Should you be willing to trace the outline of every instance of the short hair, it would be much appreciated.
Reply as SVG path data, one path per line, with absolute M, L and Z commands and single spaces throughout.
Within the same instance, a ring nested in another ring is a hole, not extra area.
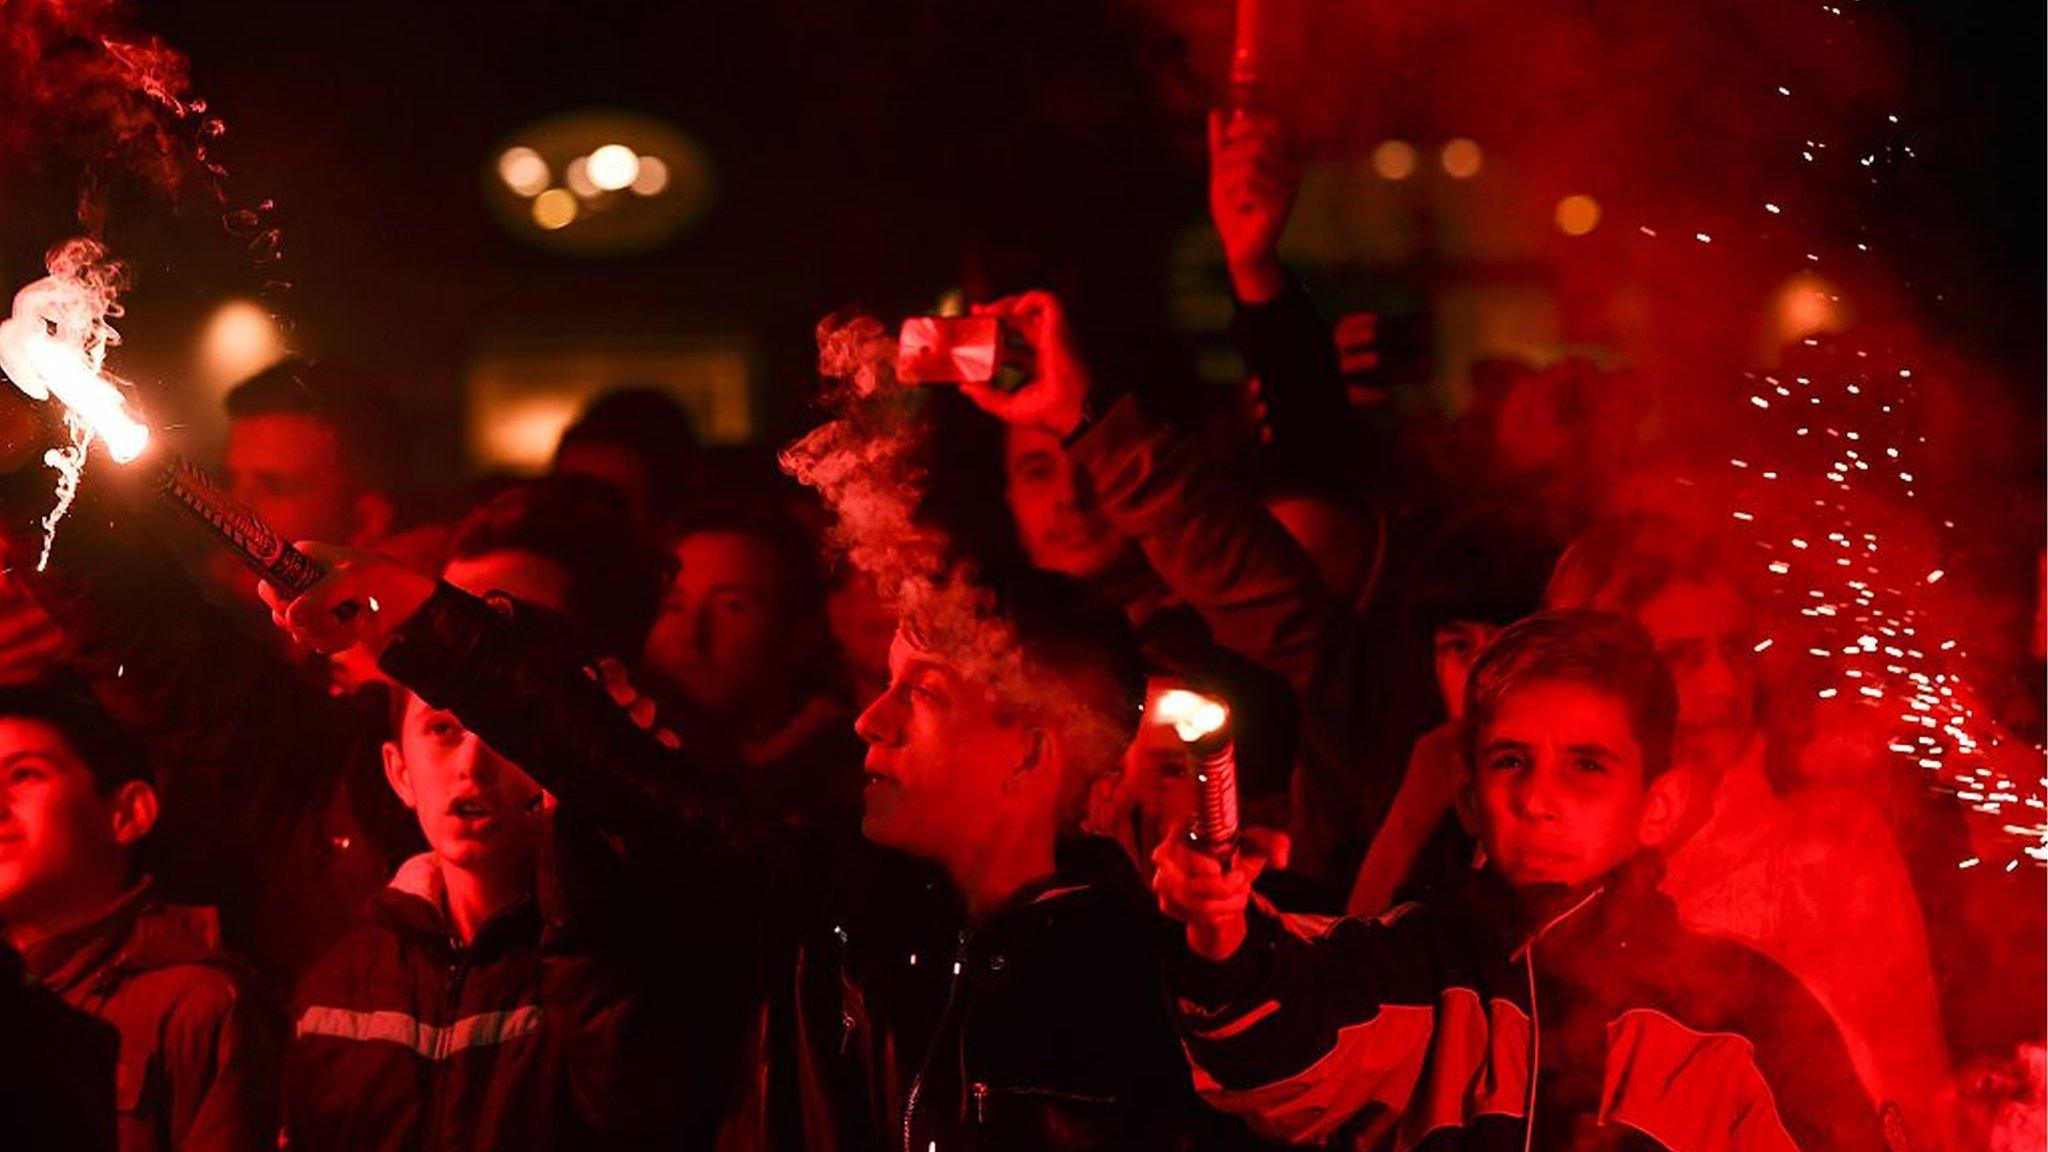
M 830 627 L 831 576 L 823 556 L 821 541 L 788 510 L 772 503 L 755 501 L 722 504 L 696 509 L 669 523 L 660 533 L 663 589 L 675 579 L 675 550 L 685 539 L 709 533 L 725 533 L 743 537 L 768 551 L 779 571 L 776 612 L 787 639 L 812 643 L 814 655 L 795 671 L 797 690 L 809 692 L 841 692 L 842 654 Z
M 826 611 L 832 583 L 822 552 L 822 542 L 787 510 L 766 501 L 736 501 L 698 507 L 670 521 L 656 534 L 664 556 L 671 557 L 675 548 L 690 537 L 713 532 L 737 535 L 764 546 L 774 558 L 780 570 L 780 607 L 788 612 L 822 617 Z
M 284 360 L 236 385 L 225 397 L 225 410 L 230 419 L 275 415 L 300 416 L 317 422 L 333 431 L 342 464 L 361 487 L 391 496 L 400 490 L 410 455 L 409 429 L 397 413 L 390 390 L 375 378 L 351 367 L 294 357 Z
M 1685 581 L 1728 582 L 1748 593 L 1732 554 L 1733 544 L 1676 518 L 1658 513 L 1637 513 L 1600 521 L 1572 541 L 1556 562 L 1542 596 L 1545 609 L 1589 609 L 1636 615 L 1671 585 Z
M 0 718 L 38 721 L 57 731 L 92 775 L 97 793 L 104 798 L 129 781 L 154 782 L 154 771 L 141 744 L 111 718 L 94 698 L 80 689 L 41 685 L 0 686 Z
M 1534 682 L 1561 681 L 1592 688 L 1622 703 L 1641 756 L 1645 783 L 1656 778 L 1671 768 L 1679 702 L 1671 673 L 1646 632 L 1628 616 L 1582 609 L 1541 612 L 1514 623 L 1497 635 L 1480 654 L 1468 677 L 1462 747 L 1467 766 L 1476 766 L 1479 732 L 1493 719 L 1506 696 Z
M 555 454 L 574 444 L 605 444 L 623 449 L 639 463 L 647 485 L 650 515 L 656 523 L 674 514 L 690 493 L 698 444 L 694 424 L 687 410 L 670 394 L 650 385 L 612 389 L 595 398 L 560 436 Z
M 601 654 L 631 661 L 639 657 L 657 610 L 661 587 L 661 559 L 636 531 L 622 499 L 608 485 L 578 476 L 548 476 L 515 483 L 488 496 L 456 521 L 448 546 L 449 559 L 464 559 L 502 551 L 526 551 L 553 562 L 568 576 L 568 599 L 562 615 Z
M 1123 611 L 1076 578 L 1028 567 L 1007 570 L 982 580 L 993 596 L 992 606 L 1013 631 L 1026 679 L 1053 688 L 1041 698 L 998 703 L 1029 710 L 1076 710 L 1073 717 L 1039 714 L 1038 718 L 1061 730 L 1069 753 L 1070 773 L 1063 783 L 1059 817 L 1063 831 L 1080 825 L 1089 787 L 1096 777 L 1120 770 L 1122 753 L 1136 735 L 1146 697 L 1146 670 L 1137 637 Z
M 1558 558 L 1558 548 L 1537 532 L 1530 531 L 1512 511 L 1500 510 L 1464 519 L 1448 527 L 1423 547 L 1414 568 L 1410 597 L 1410 613 L 1416 622 L 1431 630 L 1456 621 L 1472 621 L 1504 626 L 1533 612 L 1542 604 L 1546 582 Z

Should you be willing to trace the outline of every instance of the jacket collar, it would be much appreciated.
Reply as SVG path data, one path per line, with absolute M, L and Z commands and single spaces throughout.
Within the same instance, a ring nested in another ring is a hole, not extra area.
M 1642 851 L 1601 876 L 1578 885 L 1543 885 L 1515 888 L 1490 867 L 1477 872 L 1455 901 L 1510 949 L 1509 956 L 1517 961 L 1538 944 L 1557 945 L 1595 944 L 1611 935 L 1676 919 L 1670 900 L 1656 891 L 1663 875 L 1662 859 L 1656 852 Z
M 116 975 L 186 963 L 221 961 L 218 919 L 212 908 L 176 906 L 164 903 L 151 878 L 143 877 L 86 925 L 29 947 L 22 956 L 27 973 L 60 995 L 91 981 L 105 980 Z
M 1091 898 L 1131 902 L 1143 908 L 1142 884 L 1121 845 L 1107 838 L 1093 835 L 1077 835 L 1060 839 L 1055 846 L 1054 872 L 1023 886 L 987 917 L 985 924 L 1010 923 L 1027 920 L 1034 911 L 1048 909 L 1064 901 Z
M 390 884 L 378 895 L 376 903 L 382 920 L 396 931 L 451 952 L 462 950 L 446 911 L 446 886 L 437 857 L 430 851 L 414 855 L 401 865 Z M 467 948 L 473 953 L 486 956 L 520 940 L 537 939 L 542 925 L 536 901 L 530 894 L 495 913 L 481 925 Z

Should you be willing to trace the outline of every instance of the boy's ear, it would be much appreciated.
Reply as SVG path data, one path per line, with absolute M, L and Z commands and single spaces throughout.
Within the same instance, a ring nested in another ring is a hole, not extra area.
M 124 847 L 131 847 L 148 835 L 156 824 L 159 812 L 157 793 L 152 784 L 135 779 L 120 785 L 109 798 L 112 831 L 116 843 Z
M 380 749 L 387 782 L 404 805 L 409 809 L 417 809 L 408 769 L 398 744 L 394 741 L 385 741 Z
M 1476 788 L 1475 774 L 1471 766 L 1464 761 L 1464 757 L 1460 753 L 1453 783 L 1452 794 L 1453 806 L 1461 827 L 1467 835 L 1477 839 L 1479 835 L 1480 809 Z
M 1638 839 L 1643 847 L 1656 849 L 1668 846 L 1678 827 L 1686 806 L 1685 790 L 1678 771 L 1667 770 L 1647 784 L 1644 808 L 1638 824 Z
M 1059 746 L 1052 734 L 1043 728 L 1033 726 L 1026 730 L 1023 750 L 1016 766 L 1004 781 L 1003 791 L 1007 793 L 1015 792 L 1024 784 L 1033 779 L 1043 779 L 1048 775 L 1057 778 L 1057 771 L 1048 774 L 1041 771 L 1048 767 L 1058 768 Z

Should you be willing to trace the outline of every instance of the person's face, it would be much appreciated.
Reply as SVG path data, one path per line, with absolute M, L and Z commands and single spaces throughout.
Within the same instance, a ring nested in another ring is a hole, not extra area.
M 1679 699 L 1679 748 L 1687 761 L 1706 761 L 1723 768 L 1743 751 L 1754 730 L 1757 686 L 1751 613 L 1732 584 L 1680 582 L 1669 585 L 1641 609 L 1637 616 L 1673 673 Z
M 1578 683 L 1549 680 L 1533 682 L 1506 693 L 1492 718 L 1478 734 L 1461 801 L 1471 810 L 1489 861 L 1514 885 L 1551 884 L 1578 885 L 1604 874 L 1644 848 L 1663 842 L 1672 809 L 1663 787 L 1645 784 L 1641 754 L 1622 702 L 1607 694 Z
M 1013 426 L 1008 429 L 1006 445 L 1007 498 L 1028 556 L 1037 567 L 1088 580 L 1106 571 L 1124 553 L 1127 543 L 1100 512 L 1086 478 L 1067 456 L 1057 437 L 1042 430 Z
M 625 503 L 634 522 L 646 529 L 652 517 L 650 483 L 645 465 L 637 455 L 617 445 L 588 440 L 579 440 L 560 446 L 551 469 L 557 475 L 585 477 L 601 483 L 614 490 Z
M 946 658 L 920 648 L 899 632 L 890 649 L 890 683 L 856 721 L 856 732 L 868 743 L 862 833 L 875 843 L 943 862 L 970 857 L 991 841 L 993 832 L 1029 801 L 1019 772 L 1032 764 L 1033 732 L 999 716 L 987 689 L 965 678 Z
M 429 845 L 446 862 L 472 871 L 521 868 L 530 864 L 544 818 L 542 788 L 520 769 L 486 746 L 448 711 L 435 709 L 408 692 L 397 739 L 384 745 L 384 762 L 390 785 L 415 813 Z M 549 610 L 560 611 L 567 605 L 568 576 L 556 563 L 524 550 L 503 550 L 452 560 L 442 568 L 442 578 L 458 589 L 480 596 L 498 591 Z
M 0 719 L 0 919 L 25 923 L 55 913 L 81 910 L 119 888 L 127 868 L 126 846 L 145 833 L 122 819 L 120 807 L 98 793 L 92 774 L 56 728 L 38 720 L 16 717 Z M 143 784 L 129 784 L 126 788 L 148 788 Z
M 357 491 L 343 464 L 338 440 L 332 428 L 310 417 L 287 413 L 235 417 L 229 424 L 222 479 L 229 495 L 264 519 L 287 540 L 319 540 L 352 545 L 362 543 Z M 238 566 L 217 568 L 215 573 L 233 587 L 243 588 L 253 594 L 255 576 Z
M 1433 640 L 1434 668 L 1447 717 L 1455 722 L 1464 716 L 1466 687 L 1470 671 L 1479 654 L 1498 632 L 1498 627 L 1482 621 L 1452 620 L 1436 629 Z
M 675 688 L 691 706 L 716 714 L 766 708 L 788 693 L 796 661 L 811 653 L 796 651 L 785 603 L 784 573 L 772 548 L 740 532 L 707 531 L 681 539 L 672 553 L 679 567 L 664 596 L 645 651 L 646 667 Z
M 444 863 L 471 872 L 504 875 L 521 874 L 532 866 L 545 823 L 545 793 L 531 777 L 484 744 L 449 712 L 435 708 L 408 693 L 397 740 L 383 745 L 387 779 L 404 804 L 413 809 L 429 846 Z

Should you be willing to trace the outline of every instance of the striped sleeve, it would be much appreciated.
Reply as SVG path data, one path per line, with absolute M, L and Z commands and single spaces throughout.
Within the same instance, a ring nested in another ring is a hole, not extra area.
M 1397 909 L 1377 921 L 1295 917 L 1253 912 L 1245 945 L 1223 964 L 1187 959 L 1174 974 L 1177 1020 L 1198 1090 L 1214 1108 L 1240 1116 L 1265 1136 L 1297 1143 L 1320 1143 L 1339 1131 L 1388 1130 L 1430 1093 L 1420 1085 L 1431 1052 L 1443 1036 L 1484 1064 L 1490 1030 L 1486 1007 L 1469 988 L 1448 989 L 1423 916 Z

